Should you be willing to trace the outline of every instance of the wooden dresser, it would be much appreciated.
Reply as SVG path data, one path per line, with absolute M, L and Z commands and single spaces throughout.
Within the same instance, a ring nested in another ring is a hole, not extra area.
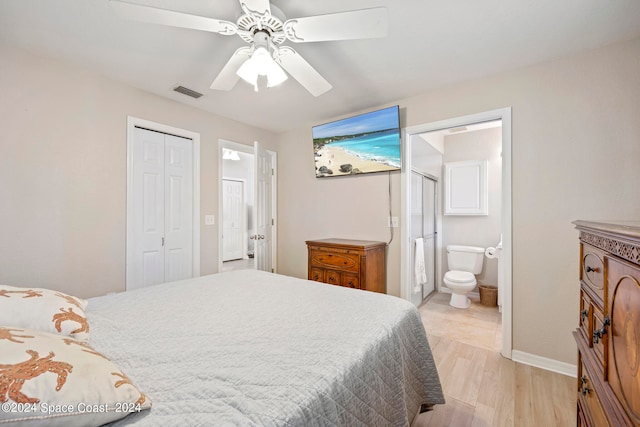
M 600 222 L 576 221 L 575 224 L 580 233 L 580 303 L 579 326 L 573 334 L 578 346 L 577 426 L 640 426 L 640 221 L 628 222 Z
M 386 263 L 385 259 L 386 243 L 382 242 L 340 239 L 325 239 L 321 240 L 306 241 L 308 252 L 308 279 L 336 285 L 377 292 L 386 293 Z

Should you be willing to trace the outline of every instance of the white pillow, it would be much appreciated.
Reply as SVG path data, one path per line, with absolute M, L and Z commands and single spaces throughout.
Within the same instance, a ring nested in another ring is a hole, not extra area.
M 82 340 L 89 340 L 89 329 L 84 310 L 87 304 L 85 300 L 56 291 L 39 288 L 24 288 L 0 285 L 0 325 L 8 325 L 23 328 L 33 329 L 70 336 Z
M 151 407 L 151 400 L 137 389 L 115 364 L 83 342 L 70 338 L 34 330 L 0 326 L 0 425 L 43 426 L 73 426 L 102 425 Z

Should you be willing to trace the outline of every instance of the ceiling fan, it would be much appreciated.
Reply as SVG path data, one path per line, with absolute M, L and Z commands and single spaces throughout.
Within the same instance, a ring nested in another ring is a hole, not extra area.
M 110 0 L 111 7 L 124 18 L 144 22 L 206 31 L 226 35 L 239 35 L 250 46 L 243 46 L 236 50 L 211 85 L 211 89 L 222 90 L 231 90 L 240 78 L 252 83 L 256 90 L 266 82 L 267 87 L 275 86 L 287 79 L 286 71 L 313 95 L 318 97 L 333 87 L 300 55 L 292 47 L 281 45 L 287 40 L 298 43 L 385 37 L 387 33 L 387 11 L 385 7 L 379 7 L 285 20 L 281 11 L 267 0 L 239 0 L 242 12 L 236 23 L 116 0 Z

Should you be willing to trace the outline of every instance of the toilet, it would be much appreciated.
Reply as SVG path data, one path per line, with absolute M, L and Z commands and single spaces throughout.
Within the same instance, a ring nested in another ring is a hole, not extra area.
M 477 284 L 475 275 L 480 273 L 482 269 L 485 249 L 480 247 L 453 245 L 447 246 L 447 256 L 448 266 L 450 270 L 444 275 L 443 282 L 452 292 L 450 303 L 451 306 L 462 309 L 467 309 L 470 305 L 470 301 L 466 294 L 475 288 Z

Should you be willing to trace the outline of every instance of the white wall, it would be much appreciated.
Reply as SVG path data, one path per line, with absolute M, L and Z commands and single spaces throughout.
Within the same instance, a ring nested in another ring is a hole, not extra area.
M 463 245 L 484 247 L 496 246 L 500 239 L 501 229 L 501 197 L 502 163 L 501 152 L 502 146 L 501 127 L 448 135 L 444 139 L 444 163 L 472 160 L 487 160 L 488 190 L 488 216 L 468 216 L 446 215 L 442 216 L 442 246 L 443 272 L 448 271 L 446 245 Z M 483 284 L 497 286 L 497 260 L 485 257 L 482 272 L 476 276 L 479 284 Z M 439 182 L 440 188 L 440 194 L 444 195 L 445 178 Z M 442 203 L 446 202 L 442 196 Z
M 129 115 L 201 133 L 201 275 L 218 271 L 218 226 L 204 226 L 204 215 L 218 213 L 218 140 L 222 138 L 250 145 L 257 139 L 272 149 L 275 138 L 274 134 L 138 90 L 67 63 L 34 55 L 0 43 L 0 128 L 3 132 L 0 141 L 0 283 L 17 285 L 47 287 L 85 297 L 125 290 L 126 172 L 126 123 Z
M 578 235 L 570 222 L 577 219 L 638 219 L 640 215 L 636 185 L 640 179 L 640 40 L 638 39 L 495 76 L 446 87 L 387 105 L 401 104 L 402 126 L 413 126 L 512 106 L 513 276 L 513 347 L 517 350 L 569 363 L 576 364 L 576 347 L 570 332 L 577 327 L 579 285 L 577 277 L 579 257 Z M 386 175 L 316 180 L 313 175 L 313 158 L 310 128 L 314 122 L 282 134 L 279 143 L 279 272 L 305 278 L 307 261 L 304 239 L 324 237 L 353 237 L 384 240 L 388 236 L 386 203 L 388 189 Z M 397 237 L 387 250 L 388 293 L 400 296 L 400 248 Z M 400 179 L 392 175 L 393 213 L 399 214 Z

